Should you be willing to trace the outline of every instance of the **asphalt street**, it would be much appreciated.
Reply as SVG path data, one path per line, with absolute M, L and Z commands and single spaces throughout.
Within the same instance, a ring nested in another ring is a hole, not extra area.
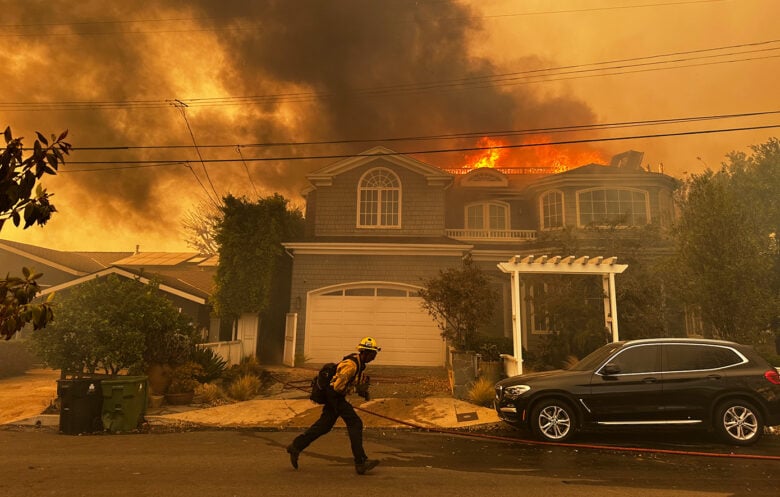
M 346 432 L 339 428 L 314 443 L 300 458 L 300 470 L 292 470 L 284 448 L 299 431 L 266 431 L 254 429 L 181 431 L 118 435 L 65 436 L 49 429 L 3 427 L 0 432 L 3 462 L 0 472 L 0 494 L 5 497 L 74 496 L 275 496 L 334 495 L 345 492 L 381 496 L 449 496 L 521 495 L 525 497 L 618 496 L 775 496 L 780 485 L 780 463 L 776 436 L 763 441 L 757 446 L 739 452 L 697 436 L 662 442 L 659 437 L 616 434 L 581 440 L 581 445 L 563 447 L 506 441 L 501 433 L 489 438 L 400 430 L 366 429 L 365 446 L 370 456 L 383 462 L 366 477 L 354 474 Z M 707 451 L 720 454 L 716 457 L 650 451 L 653 444 L 668 449 Z M 597 449 L 586 446 L 597 442 L 615 447 Z M 623 446 L 639 450 L 622 451 Z M 755 458 L 774 455 L 775 459 Z

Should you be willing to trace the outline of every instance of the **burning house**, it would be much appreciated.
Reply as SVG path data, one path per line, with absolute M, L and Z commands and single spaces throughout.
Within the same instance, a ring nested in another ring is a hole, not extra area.
M 446 351 L 437 325 L 421 307 L 417 292 L 425 280 L 436 276 L 441 269 L 458 266 L 467 254 L 488 272 L 501 298 L 494 319 L 485 334 L 512 337 L 511 290 L 509 280 L 496 266 L 517 255 L 583 255 L 550 253 L 544 236 L 569 229 L 584 237 L 594 230 L 607 226 L 631 232 L 631 228 L 654 224 L 663 226 L 671 221 L 674 178 L 641 168 L 642 153 L 630 151 L 611 160 L 591 152 L 575 156 L 546 147 L 533 147 L 534 152 L 513 151 L 512 167 L 501 167 L 506 150 L 483 141 L 484 150 L 467 158 L 466 166 L 444 170 L 380 146 L 308 174 L 309 187 L 306 191 L 306 239 L 284 245 L 293 258 L 291 302 L 285 348 L 285 363 L 292 364 L 296 355 L 314 362 L 326 362 L 354 346 L 356 338 L 370 333 L 384 346 L 377 364 L 394 365 L 439 366 L 445 363 Z M 525 312 L 529 345 L 534 346 L 533 335 L 548 333 L 533 322 L 533 312 Z

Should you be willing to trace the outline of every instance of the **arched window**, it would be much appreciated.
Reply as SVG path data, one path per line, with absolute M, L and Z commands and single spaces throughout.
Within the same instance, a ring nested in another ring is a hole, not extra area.
M 542 229 L 554 229 L 563 228 L 564 224 L 563 197 L 562 193 L 558 191 L 551 191 L 543 194 L 540 198 L 540 212 Z
M 642 226 L 650 222 L 649 217 L 648 196 L 646 191 L 625 189 L 593 189 L 578 192 L 578 213 L 580 226 L 597 225 Z
M 372 228 L 400 227 L 400 214 L 401 184 L 394 172 L 384 168 L 377 168 L 369 171 L 360 179 L 358 191 L 358 227 Z
M 480 230 L 503 231 L 509 229 L 509 224 L 508 207 L 506 204 L 494 202 L 473 204 L 466 206 L 465 216 L 466 220 L 465 224 L 467 230 Z

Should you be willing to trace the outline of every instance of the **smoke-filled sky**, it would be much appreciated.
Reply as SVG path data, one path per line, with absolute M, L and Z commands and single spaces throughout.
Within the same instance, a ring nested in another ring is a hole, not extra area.
M 510 145 L 582 140 L 579 144 L 505 149 L 498 165 L 547 165 L 556 160 L 576 166 L 631 149 L 645 152 L 645 166 L 679 177 L 719 166 L 730 151 L 743 151 L 780 133 L 780 127 L 704 134 L 708 131 L 780 125 L 777 79 L 780 74 L 780 2 L 774 0 L 272 0 L 248 2 L 243 0 L 68 1 L 0 0 L 3 13 L 0 58 L 0 122 L 31 146 L 35 130 L 47 135 L 68 129 L 74 150 L 58 176 L 44 178 L 59 211 L 45 227 L 21 230 L 7 223 L 0 237 L 62 250 L 187 251 L 181 222 L 188 210 L 229 193 L 251 197 L 279 192 L 301 207 L 306 173 L 336 160 L 316 157 L 350 155 L 380 144 L 441 167 L 460 167 L 471 161 L 483 135 Z

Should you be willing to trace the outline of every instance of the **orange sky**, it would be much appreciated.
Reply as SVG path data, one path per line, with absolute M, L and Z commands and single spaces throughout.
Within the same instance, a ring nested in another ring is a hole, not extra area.
M 0 114 L 15 134 L 31 138 L 36 130 L 47 134 L 69 129 L 75 151 L 59 176 L 45 179 L 59 212 L 46 227 L 21 230 L 7 224 L 0 237 L 63 250 L 187 250 L 181 228 L 183 214 L 205 196 L 282 194 L 300 206 L 305 174 L 334 160 L 293 158 L 357 153 L 378 144 L 403 152 L 476 146 L 481 134 L 578 126 L 581 130 L 502 136 L 508 143 L 593 140 L 780 124 L 777 114 L 647 125 L 648 121 L 779 111 L 776 84 L 780 71 L 780 41 L 776 42 L 780 3 L 775 0 L 524 0 L 438 1 L 299 0 L 270 5 L 234 0 L 167 1 L 110 3 L 89 0 L 80 2 L 26 2 L 3 13 L 5 50 L 0 53 Z M 646 166 L 678 177 L 719 165 L 730 151 L 743 151 L 780 133 L 777 128 L 748 131 L 592 142 L 567 147 L 606 157 L 630 149 L 644 151 Z M 461 166 L 467 152 L 415 155 L 419 159 L 444 167 Z M 204 160 L 231 160 L 202 164 L 193 148 L 146 148 L 110 149 L 106 147 L 188 146 L 195 136 Z M 514 166 L 534 155 L 514 150 L 501 159 Z M 581 129 L 588 126 L 630 122 L 646 124 L 607 129 Z M 175 98 L 187 103 L 186 118 L 171 103 Z M 291 145 L 235 148 L 240 145 L 282 143 Z M 433 136 L 437 139 L 400 141 L 396 138 Z

